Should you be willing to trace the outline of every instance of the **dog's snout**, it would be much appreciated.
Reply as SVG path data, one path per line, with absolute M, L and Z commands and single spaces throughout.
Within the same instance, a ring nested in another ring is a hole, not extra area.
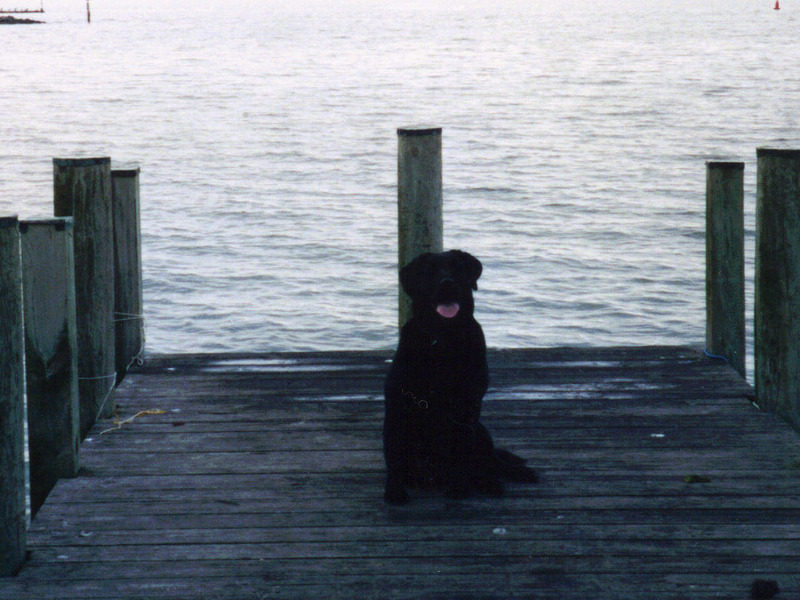
M 457 282 L 452 277 L 443 277 L 439 283 L 436 295 L 438 301 L 453 301 L 457 299 L 459 295 Z

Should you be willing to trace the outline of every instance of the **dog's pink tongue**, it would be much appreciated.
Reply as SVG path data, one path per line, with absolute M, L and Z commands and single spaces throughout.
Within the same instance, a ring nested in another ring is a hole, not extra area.
M 450 304 L 439 304 L 436 309 L 437 313 L 441 316 L 448 319 L 455 317 L 458 314 L 460 307 L 458 303 L 454 303 Z

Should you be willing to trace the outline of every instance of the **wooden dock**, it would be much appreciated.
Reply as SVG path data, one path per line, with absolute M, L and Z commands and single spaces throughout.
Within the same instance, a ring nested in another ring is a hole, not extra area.
M 509 350 L 489 352 L 492 383 L 484 405 L 484 421 L 498 444 L 527 457 L 543 476 L 538 486 L 509 484 L 506 498 L 451 501 L 436 493 L 414 491 L 409 507 L 388 507 L 382 500 L 382 381 L 391 353 L 330 353 L 161 356 L 130 372 L 116 392 L 117 420 L 99 420 L 82 446 L 82 471 L 78 479 L 61 479 L 32 523 L 28 541 L 29 559 L 17 577 L 0 580 L 0 599 L 146 599 L 175 598 L 264 600 L 268 598 L 485 599 L 524 598 L 593 599 L 678 598 L 749 598 L 754 579 L 777 581 L 783 599 L 800 596 L 800 439 L 783 421 L 754 407 L 752 389 L 727 365 L 686 347 Z

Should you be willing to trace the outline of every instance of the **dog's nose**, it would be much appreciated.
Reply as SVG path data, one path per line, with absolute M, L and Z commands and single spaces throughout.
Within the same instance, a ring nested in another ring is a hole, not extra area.
M 448 301 L 456 299 L 458 295 L 458 287 L 455 279 L 448 277 L 443 277 L 440 281 L 436 294 L 437 300 L 446 300 Z

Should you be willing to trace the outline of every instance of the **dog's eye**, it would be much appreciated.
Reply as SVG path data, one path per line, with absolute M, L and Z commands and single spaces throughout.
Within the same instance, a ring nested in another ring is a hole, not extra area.
M 422 271 L 421 276 L 422 281 L 428 283 L 433 282 L 436 278 L 438 270 L 434 266 L 430 265 L 425 265 Z

